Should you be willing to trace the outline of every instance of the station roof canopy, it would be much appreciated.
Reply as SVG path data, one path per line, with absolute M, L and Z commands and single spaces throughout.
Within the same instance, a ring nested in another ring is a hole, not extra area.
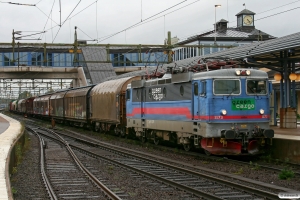
M 236 47 L 217 52 L 203 56 L 198 56 L 182 60 L 177 61 L 169 64 L 165 64 L 157 69 L 159 71 L 166 71 L 167 67 L 187 67 L 194 66 L 203 61 L 208 60 L 233 60 L 240 61 L 240 66 L 248 68 L 250 67 L 255 68 L 265 68 L 269 69 L 269 77 L 273 77 L 276 72 L 285 72 L 285 66 L 288 66 L 288 72 L 291 72 L 291 66 L 285 64 L 290 63 L 296 63 L 295 68 L 295 72 L 300 72 L 300 64 L 300 32 L 297 33 L 282 37 L 265 41 L 255 42 L 251 44 Z M 157 67 L 150 67 L 145 70 L 138 71 L 126 73 L 119 76 L 118 77 L 136 76 L 137 75 L 143 76 L 147 74 L 151 74 Z M 117 77 L 112 77 L 108 79 L 116 78 Z
M 274 39 L 263 41 L 255 42 L 248 45 L 239 46 L 210 54 L 203 56 L 199 56 L 177 61 L 163 66 L 165 67 L 173 67 L 177 66 L 181 67 L 188 66 L 193 66 L 197 64 L 202 60 L 212 59 L 213 60 L 238 60 L 244 67 L 248 67 L 267 68 L 276 72 L 284 72 L 284 65 L 285 62 L 289 63 L 300 63 L 300 32 L 294 34 Z M 300 66 L 296 65 L 295 71 L 298 72 L 300 71 Z

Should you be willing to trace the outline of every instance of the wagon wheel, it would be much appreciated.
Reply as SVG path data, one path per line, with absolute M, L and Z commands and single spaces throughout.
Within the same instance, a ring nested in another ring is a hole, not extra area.
M 101 124 L 98 128 L 98 132 L 101 133 L 103 133 L 103 128 L 102 130 Z
M 126 131 L 124 127 L 120 129 L 120 137 L 125 137 L 126 135 Z
M 153 140 L 155 145 L 158 145 L 160 141 L 158 137 L 154 136 L 154 139 Z
M 105 126 L 106 125 L 101 123 L 100 126 L 100 133 L 106 134 L 106 130 L 107 131 Z
M 94 132 L 98 132 L 100 129 L 100 127 L 95 125 L 94 128 Z
M 190 144 L 189 144 L 183 144 L 183 146 L 184 150 L 188 152 L 189 150 L 190 152 L 191 146 Z
M 115 135 L 118 136 L 120 135 L 120 131 L 118 127 L 115 127 L 114 130 Z
M 140 136 L 140 139 L 142 143 L 146 143 L 147 140 L 146 137 L 142 136 Z

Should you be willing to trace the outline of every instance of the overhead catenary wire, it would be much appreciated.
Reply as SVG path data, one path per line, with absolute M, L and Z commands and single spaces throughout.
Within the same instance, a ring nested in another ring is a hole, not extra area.
M 69 17 L 74 11 L 77 7 L 81 1 L 82 0 L 79 0 L 79 2 L 77 4 L 68 16 L 60 26 L 58 31 L 57 31 L 56 35 L 52 41 L 52 44 L 56 38 L 58 34 L 61 29 L 61 28 L 64 24 L 69 18 Z
M 132 25 L 122 30 L 110 35 L 110 36 L 99 41 L 97 42 L 101 42 L 110 38 L 126 30 L 128 30 L 144 21 L 146 21 L 162 13 L 175 7 L 187 1 L 188 0 L 185 0 L 172 6 L 151 16 L 147 18 L 142 21 Z

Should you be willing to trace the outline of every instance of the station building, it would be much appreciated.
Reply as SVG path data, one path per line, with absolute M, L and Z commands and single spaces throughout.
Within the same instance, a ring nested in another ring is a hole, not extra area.
M 237 14 L 236 15 L 237 22 L 236 27 L 228 27 L 228 21 L 224 19 L 219 20 L 214 25 L 214 29 L 197 35 L 192 36 L 183 41 L 176 43 L 179 45 L 205 45 L 205 48 L 174 48 L 175 53 L 173 58 L 175 62 L 176 61 L 196 56 L 203 56 L 230 48 L 244 45 L 259 41 L 263 41 L 268 40 L 276 38 L 275 37 L 255 28 L 255 13 L 249 10 L 245 9 Z

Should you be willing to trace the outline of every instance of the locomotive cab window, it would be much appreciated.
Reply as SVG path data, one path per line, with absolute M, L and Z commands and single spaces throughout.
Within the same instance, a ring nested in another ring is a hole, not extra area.
M 198 83 L 196 81 L 194 84 L 194 95 L 197 96 L 198 96 L 198 89 L 199 91 L 198 87 Z
M 257 94 L 266 95 L 267 93 L 267 85 L 265 80 L 247 80 L 246 85 L 246 90 L 247 94 L 251 95 L 255 94 L 256 96 Z
M 237 80 L 227 79 L 215 79 L 213 83 L 213 90 L 215 95 L 236 95 L 240 94 L 241 90 L 240 89 L 240 80 L 236 79 Z
M 200 88 L 200 96 L 205 96 L 206 94 L 206 81 L 201 81 Z
M 127 89 L 126 92 L 126 100 L 130 100 L 130 93 L 131 95 L 130 89 Z
M 138 89 L 136 91 L 136 99 L 140 99 L 139 98 L 140 93 Z
M 184 94 L 184 88 L 181 84 L 180 89 L 180 95 L 183 96 Z

